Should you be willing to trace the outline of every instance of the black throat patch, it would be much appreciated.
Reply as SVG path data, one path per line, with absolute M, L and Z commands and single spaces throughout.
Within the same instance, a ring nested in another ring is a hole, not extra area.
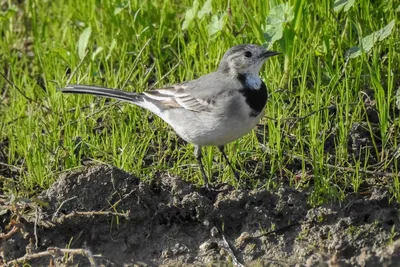
M 239 90 L 240 93 L 245 97 L 246 101 L 246 102 L 250 107 L 252 111 L 251 110 L 250 116 L 255 117 L 260 114 L 260 113 L 263 109 L 264 108 L 267 101 L 268 97 L 267 89 L 265 83 L 262 81 L 259 89 L 253 89 L 248 87 L 246 83 L 246 75 L 244 74 L 238 74 L 237 78 L 241 83 L 243 85 L 243 89 Z

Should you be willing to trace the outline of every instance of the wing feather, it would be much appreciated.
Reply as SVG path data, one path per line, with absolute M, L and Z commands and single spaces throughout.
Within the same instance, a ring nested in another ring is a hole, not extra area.
M 179 84 L 177 85 L 143 92 L 148 98 L 158 101 L 167 107 L 172 108 L 182 108 L 193 111 L 197 112 L 210 110 L 213 106 L 213 101 L 208 101 L 203 99 L 197 98 L 184 89 L 188 89 L 184 84 Z

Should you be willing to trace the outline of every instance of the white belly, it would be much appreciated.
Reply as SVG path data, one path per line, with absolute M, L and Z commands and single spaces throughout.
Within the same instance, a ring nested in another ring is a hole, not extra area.
M 210 114 L 202 114 L 198 116 L 193 116 L 189 111 L 185 117 L 181 118 L 181 122 L 185 120 L 185 123 L 176 123 L 167 121 L 182 138 L 188 142 L 202 146 L 215 145 L 215 146 L 224 145 L 238 139 L 251 131 L 257 124 L 264 112 L 261 112 L 257 117 L 250 117 L 249 115 L 250 111 L 243 114 L 243 116 L 223 117 L 218 118 L 214 117 Z

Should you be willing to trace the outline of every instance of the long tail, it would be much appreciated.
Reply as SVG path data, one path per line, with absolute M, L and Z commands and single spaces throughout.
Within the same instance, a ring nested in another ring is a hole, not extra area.
M 136 105 L 146 109 L 152 112 L 158 116 L 164 119 L 163 111 L 167 109 L 161 102 L 156 99 L 149 98 L 149 97 L 142 93 L 136 93 L 124 91 L 117 89 L 113 89 L 101 87 L 84 85 L 69 85 L 64 88 L 60 89 L 62 93 L 83 94 L 88 94 L 106 97 L 112 98 L 129 102 Z
M 143 99 L 143 95 L 141 94 L 130 92 L 124 91 L 117 89 L 113 89 L 101 87 L 85 85 L 69 85 L 64 88 L 59 90 L 63 93 L 82 94 L 88 94 L 106 97 L 113 98 L 126 101 L 137 104 L 138 101 L 142 101 Z

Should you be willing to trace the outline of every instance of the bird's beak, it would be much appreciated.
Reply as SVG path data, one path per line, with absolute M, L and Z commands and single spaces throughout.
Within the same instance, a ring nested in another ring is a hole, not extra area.
M 263 58 L 267 58 L 278 55 L 282 54 L 281 52 L 271 51 L 265 51 L 265 52 L 261 54 L 262 59 Z

